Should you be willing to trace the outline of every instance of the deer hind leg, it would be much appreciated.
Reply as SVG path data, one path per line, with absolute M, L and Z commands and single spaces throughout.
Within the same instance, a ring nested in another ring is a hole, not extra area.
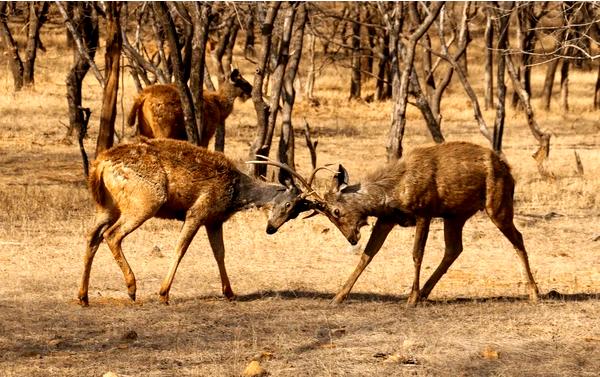
M 225 297 L 230 300 L 234 298 L 234 294 L 232 290 L 225 266 L 224 259 L 225 252 L 223 240 L 222 222 L 218 224 L 211 224 L 206 227 L 209 240 L 213 253 L 218 265 L 222 287 L 222 291 Z
M 413 284 L 411 290 L 408 300 L 407 305 L 411 306 L 415 306 L 420 299 L 420 271 L 425 247 L 428 235 L 431 219 L 432 218 L 417 218 L 415 239 L 413 248 L 414 276 Z
M 136 299 L 136 283 L 135 276 L 123 253 L 121 245 L 124 238 L 144 223 L 149 218 L 153 216 L 155 211 L 150 214 L 145 213 L 135 216 L 122 214 L 116 222 L 105 232 L 104 237 L 112 253 L 115 260 L 123 273 L 128 291 L 129 296 L 134 302 Z
M 466 219 L 444 219 L 444 227 L 445 249 L 444 255 L 442 261 L 424 285 L 421 294 L 421 299 L 427 299 L 432 290 L 440 279 L 447 271 L 463 250 L 462 237 L 462 232 Z
M 339 304 L 345 300 L 355 283 L 363 271 L 371 261 L 373 257 L 377 254 L 388 235 L 395 225 L 393 222 L 387 222 L 379 218 L 375 224 L 367 244 L 359 262 L 355 269 L 342 288 L 336 295 L 332 301 L 332 304 Z
M 504 189 L 504 192 L 493 195 L 488 198 L 488 203 L 486 203 L 486 210 L 493 222 L 513 245 L 521 262 L 523 272 L 527 278 L 529 293 L 529 299 L 534 302 L 538 300 L 539 292 L 529 265 L 529 260 L 523 239 L 523 235 L 517 229 L 513 221 L 513 207 L 512 192 L 508 195 Z M 493 199 L 500 196 L 502 199 L 499 203 Z
M 116 219 L 110 212 L 98 212 L 96 215 L 95 223 L 87 237 L 87 244 L 86 253 L 84 257 L 84 268 L 78 295 L 79 303 L 83 306 L 89 306 L 88 291 L 90 275 L 93 260 L 98 248 L 101 243 L 103 238 L 102 236 L 105 230 L 113 224 Z
M 163 281 L 159 292 L 160 300 L 165 304 L 169 304 L 169 294 L 174 278 L 178 266 L 185 254 L 202 223 L 201 219 L 190 216 L 186 218 L 184 223 L 176 246 L 175 255 L 168 272 Z

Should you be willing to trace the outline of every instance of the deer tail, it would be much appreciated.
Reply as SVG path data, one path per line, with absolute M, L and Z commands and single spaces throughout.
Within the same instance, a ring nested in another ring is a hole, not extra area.
M 92 169 L 88 178 L 88 184 L 93 198 L 96 203 L 101 205 L 104 204 L 105 198 L 105 187 L 103 179 L 104 164 L 101 162 L 93 164 Z
M 127 125 L 132 128 L 135 124 L 138 113 L 140 108 L 144 102 L 145 98 L 144 94 L 142 93 L 136 98 L 132 106 L 127 119 Z

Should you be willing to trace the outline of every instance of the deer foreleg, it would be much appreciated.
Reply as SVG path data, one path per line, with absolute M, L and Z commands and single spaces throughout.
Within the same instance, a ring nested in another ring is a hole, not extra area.
M 462 219 L 444 219 L 445 252 L 442 260 L 440 264 L 424 285 L 421 294 L 421 299 L 426 299 L 441 277 L 446 273 L 449 268 L 461 253 L 463 249 L 462 238 L 462 230 L 466 220 Z
M 222 286 L 222 291 L 225 297 L 230 300 L 234 298 L 234 296 L 226 270 L 224 260 L 225 248 L 224 250 L 223 236 L 222 223 L 217 224 L 207 225 L 206 227 L 209 240 L 213 253 L 218 265 Z
M 380 249 L 388 235 L 395 225 L 393 222 L 389 222 L 379 219 L 378 219 L 373 229 L 364 251 L 359 262 L 354 271 L 350 276 L 342 288 L 337 294 L 332 301 L 332 304 L 338 304 L 344 301 L 355 283 L 363 271 Z
M 420 299 L 420 270 L 430 225 L 431 218 L 426 218 L 418 217 L 416 223 L 416 230 L 415 239 L 413 247 L 414 277 L 412 288 L 408 300 L 408 306 L 415 306 Z
M 160 299 L 164 304 L 168 304 L 169 298 L 169 292 L 171 288 L 177 268 L 199 228 L 201 226 L 201 222 L 192 218 L 187 218 L 182 228 L 178 242 L 176 247 L 174 260 L 172 262 L 168 272 L 161 285 L 160 292 L 159 290 Z

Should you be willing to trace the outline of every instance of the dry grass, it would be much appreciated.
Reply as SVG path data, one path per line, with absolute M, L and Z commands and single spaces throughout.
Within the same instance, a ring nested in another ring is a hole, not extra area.
M 0 84 L 0 284 L 0 374 L 4 376 L 99 376 L 108 371 L 130 376 L 239 375 L 250 360 L 263 351 L 273 354 L 261 362 L 274 376 L 450 375 L 592 376 L 600 369 L 600 322 L 598 318 L 600 279 L 600 127 L 590 105 L 595 73 L 577 72 L 572 75 L 572 112 L 538 111 L 538 122 L 554 134 L 548 168 L 556 178 L 542 181 L 530 156 L 536 147 L 522 114 L 508 111 L 505 150 L 518 182 L 516 196 L 517 225 L 523 232 L 536 279 L 543 293 L 555 291 L 535 306 L 524 300 L 525 289 L 516 257 L 509 244 L 483 214 L 475 217 L 465 227 L 465 251 L 432 293 L 432 302 L 410 310 L 404 304 L 412 280 L 412 230 L 396 229 L 358 282 L 347 303 L 338 308 L 327 305 L 359 259 L 340 233 L 322 218 L 291 222 L 273 237 L 265 235 L 266 214 L 262 211 L 241 212 L 225 225 L 227 265 L 238 300 L 230 303 L 221 298 L 218 272 L 203 231 L 198 235 L 181 266 L 172 291 L 172 306 L 160 306 L 156 292 L 167 269 L 179 227 L 177 222 L 152 220 L 125 240 L 124 251 L 138 279 L 138 303 L 129 303 L 121 273 L 105 245 L 101 246 L 92 273 L 89 309 L 78 307 L 75 298 L 80 276 L 85 233 L 91 222 L 92 210 L 82 177 L 77 147 L 61 144 L 67 117 L 64 82 L 70 59 L 59 46 L 62 41 L 58 35 L 44 42 L 53 47 L 39 57 L 36 88 L 12 95 L 12 83 L 3 57 Z M 383 161 L 391 103 L 347 102 L 345 73 L 330 67 L 318 80 L 315 93 L 323 105 L 314 109 L 301 100 L 296 106 L 297 126 L 305 116 L 319 137 L 319 162 L 343 162 L 355 180 Z M 448 140 L 469 140 L 484 145 L 461 87 L 453 86 L 445 100 L 443 130 Z M 255 131 L 252 103 L 238 104 L 228 123 L 227 155 L 243 161 Z M 425 276 L 435 268 L 444 250 L 441 222 L 433 222 L 423 268 Z M 84 84 L 84 102 L 93 109 L 88 150 L 92 150 L 97 128 L 101 93 L 91 74 Z M 405 144 L 407 149 L 430 141 L 418 114 L 411 108 Z M 301 172 L 309 170 L 309 155 L 298 137 L 297 161 Z M 575 173 L 574 148 L 580 153 L 586 171 L 581 177 Z M 135 90 L 127 79 L 123 104 L 127 111 Z M 478 85 L 481 69 L 473 63 L 469 74 Z M 543 72 L 536 68 L 533 79 L 539 85 Z M 241 65 L 242 72 L 251 77 L 252 67 Z M 484 114 L 491 121 L 494 115 L 491 111 Z M 324 188 L 326 177 L 317 183 Z

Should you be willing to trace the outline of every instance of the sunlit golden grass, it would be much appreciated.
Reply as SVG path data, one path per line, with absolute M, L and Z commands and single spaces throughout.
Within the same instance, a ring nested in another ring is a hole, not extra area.
M 265 235 L 266 211 L 253 210 L 235 215 L 225 226 L 226 264 L 238 300 L 230 303 L 221 298 L 218 272 L 203 229 L 198 233 L 176 276 L 170 307 L 160 306 L 156 293 L 170 263 L 180 222 L 151 219 L 124 241 L 124 252 L 138 279 L 138 302 L 129 302 L 121 273 L 106 245 L 100 246 L 92 271 L 89 308 L 82 309 L 75 303 L 87 233 L 94 210 L 84 183 L 78 147 L 62 143 L 68 121 L 64 82 L 72 56 L 63 46 L 64 33 L 57 29 L 45 39 L 49 51 L 37 58 L 36 87 L 14 94 L 5 56 L 0 55 L 0 270 L 0 374 L 4 376 L 99 376 L 109 371 L 125 376 L 236 375 L 261 351 L 273 354 L 261 362 L 274 376 L 455 375 L 565 376 L 594 375 L 600 368 L 600 329 L 598 295 L 600 287 L 600 123 L 591 103 L 596 73 L 575 71 L 571 75 L 571 112 L 560 111 L 556 98 L 549 113 L 540 109 L 537 97 L 546 70 L 534 67 L 534 104 L 539 125 L 553 134 L 547 167 L 553 178 L 542 178 L 531 156 L 537 145 L 520 110 L 507 109 L 504 151 L 516 179 L 515 222 L 524 235 L 534 274 L 545 299 L 535 306 L 524 300 L 526 291 L 515 252 L 484 214 L 477 214 L 464 229 L 465 251 L 432 292 L 431 301 L 411 310 L 404 305 L 412 280 L 412 229 L 396 229 L 356 285 L 346 305 L 331 307 L 327 304 L 357 264 L 359 250 L 353 249 L 325 217 L 289 222 L 274 236 Z M 318 163 L 344 163 L 354 182 L 384 161 L 392 102 L 347 101 L 348 71 L 330 65 L 318 76 L 314 93 L 322 105 L 310 106 L 299 89 L 293 124 L 300 131 L 305 117 L 319 142 Z M 464 140 L 486 145 L 472 114 L 472 109 L 458 82 L 453 82 L 443 102 L 443 131 L 447 140 Z M 256 124 L 252 102 L 238 103 L 228 122 L 226 154 L 240 163 L 246 159 Z M 91 73 L 84 82 L 84 105 L 93 109 L 86 149 L 93 156 L 102 91 Z M 442 222 L 433 222 L 423 265 L 424 280 L 434 270 L 444 253 Z M 404 145 L 408 149 L 432 142 L 419 113 L 410 106 Z M 469 67 L 471 82 L 482 96 L 481 49 L 472 48 Z M 117 132 L 136 92 L 132 82 L 126 76 L 124 94 L 118 105 Z M 300 132 L 296 136 L 296 163 L 301 174 L 310 172 L 310 157 Z M 251 80 L 254 67 L 238 57 L 237 61 L 244 76 Z M 574 150 L 580 154 L 584 168 L 583 176 L 576 172 Z M 317 186 L 325 190 L 331 176 L 318 177 Z M 362 91 L 369 95 L 375 85 L 367 80 Z M 484 114 L 491 128 L 495 110 Z M 362 245 L 371 231 L 365 226 Z M 102 50 L 96 59 L 102 69 Z

